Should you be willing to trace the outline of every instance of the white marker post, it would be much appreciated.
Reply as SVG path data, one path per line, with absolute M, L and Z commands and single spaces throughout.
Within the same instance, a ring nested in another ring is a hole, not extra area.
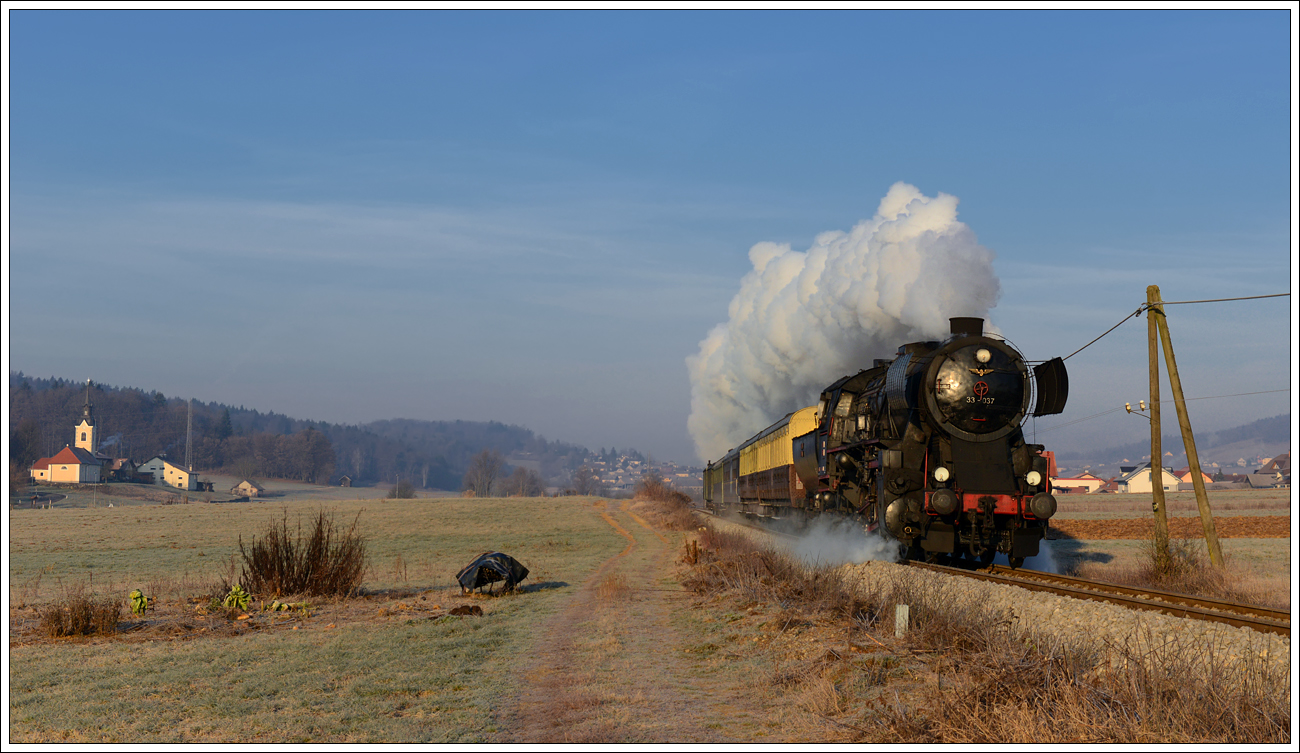
M 910 610 L 909 605 L 899 603 L 896 607 L 895 634 L 896 638 L 902 638 L 906 633 L 909 626 Z

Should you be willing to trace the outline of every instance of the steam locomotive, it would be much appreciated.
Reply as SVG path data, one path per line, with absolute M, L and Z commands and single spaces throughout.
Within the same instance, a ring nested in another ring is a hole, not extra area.
M 1068 394 L 1068 378 L 1062 359 L 1053 358 L 1030 369 L 1019 352 L 1003 339 L 985 335 L 981 318 L 950 318 L 951 334 L 946 340 L 909 343 L 899 348 L 894 359 L 877 359 L 872 367 L 834 382 L 821 393 L 819 404 L 793 412 L 707 466 L 704 479 L 705 505 L 714 512 L 736 512 L 771 518 L 807 518 L 825 514 L 846 516 L 897 542 L 904 556 L 933 562 L 963 557 L 987 564 L 1001 551 L 1015 568 L 1037 553 L 1057 504 L 1050 492 L 1051 455 L 1042 445 L 1026 443 L 1021 427 L 1027 415 L 1041 416 L 1063 412 Z

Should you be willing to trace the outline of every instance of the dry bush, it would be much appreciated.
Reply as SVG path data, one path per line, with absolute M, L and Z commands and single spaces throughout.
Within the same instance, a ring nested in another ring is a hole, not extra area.
M 625 578 L 619 574 L 606 575 L 598 584 L 596 592 L 599 599 L 607 601 L 612 600 L 620 600 L 629 598 L 631 590 Z
M 35 600 L 40 594 L 43 571 L 16 583 L 11 583 L 10 589 L 11 593 L 10 608 L 24 608 L 28 606 L 30 601 Z
M 649 500 L 672 503 L 688 509 L 691 502 L 690 496 L 675 490 L 660 476 L 655 472 L 651 471 L 643 475 L 634 488 L 633 495 L 633 500 Z
M 1276 589 L 1274 583 L 1260 580 L 1235 566 L 1230 558 L 1225 557 L 1225 567 L 1216 569 L 1210 562 L 1204 541 L 1200 539 L 1174 538 L 1168 541 L 1168 559 L 1162 562 L 1158 555 L 1155 539 L 1147 540 L 1140 551 L 1137 565 L 1101 568 L 1085 564 L 1077 569 L 1077 575 L 1142 588 L 1150 588 L 1276 608 L 1288 608 L 1290 600 L 1289 589 Z
M 1060 645 L 1049 636 L 1005 633 L 978 652 L 960 654 L 961 678 L 927 698 L 924 707 L 908 708 L 899 704 L 863 719 L 862 725 L 874 725 L 887 742 L 970 744 L 1137 743 L 1289 743 L 1290 711 L 1286 670 L 1257 659 L 1223 660 L 1212 654 L 1211 647 L 1174 638 L 1160 641 L 1149 635 L 1134 639 L 1129 645 L 1090 651 Z
M 892 632 L 896 605 L 905 604 L 910 608 L 907 637 L 909 644 L 919 649 L 974 654 L 986 651 L 1006 639 L 1008 624 L 1006 618 L 969 599 L 961 597 L 963 583 L 957 579 L 942 581 L 927 577 L 895 579 L 888 587 L 866 584 L 862 585 L 861 599 L 872 604 L 877 612 L 887 618 L 879 627 L 886 632 Z M 877 626 L 872 622 L 864 627 Z
M 39 610 L 41 630 L 51 637 L 60 637 L 76 635 L 108 635 L 115 632 L 122 613 L 122 602 L 110 597 L 103 597 L 74 593 L 59 602 L 47 606 Z
M 669 531 L 694 531 L 700 524 L 686 496 L 668 489 L 675 496 L 659 499 L 644 497 L 634 497 L 633 510 L 642 515 L 657 528 Z
M 980 743 L 1286 743 L 1290 741 L 1290 689 L 1287 668 L 1258 657 L 1227 658 L 1201 643 L 1146 635 L 1123 646 L 1078 647 L 1015 626 L 1007 616 L 972 600 L 957 598 L 961 583 L 905 578 L 886 583 L 846 579 L 841 570 L 803 565 L 791 557 L 764 548 L 747 537 L 708 529 L 700 535 L 697 562 L 682 580 L 695 593 L 782 604 L 784 608 L 848 619 L 881 646 L 894 640 L 894 608 L 901 603 L 910 607 L 910 628 L 899 647 L 934 655 L 931 667 L 944 679 L 919 695 L 867 699 L 871 689 L 888 681 L 888 667 L 882 663 L 857 664 L 854 671 L 877 673 L 838 679 L 830 665 L 787 664 L 776 671 L 772 683 L 797 694 L 801 706 L 870 742 L 971 744 Z
M 772 548 L 759 545 L 746 536 L 723 532 L 708 526 L 698 537 L 699 552 L 695 566 L 682 579 L 684 587 L 701 594 L 717 594 L 729 591 L 739 593 L 752 600 L 779 602 L 787 608 L 796 607 L 806 612 L 826 612 L 844 617 L 874 622 L 877 612 L 860 591 L 849 584 L 841 568 L 822 565 L 811 565 Z
M 827 676 L 817 676 L 804 683 L 799 699 L 799 704 L 812 713 L 822 716 L 837 716 L 845 711 L 846 700 L 836 683 Z
M 322 510 L 317 515 L 308 534 L 304 535 L 300 522 L 293 532 L 287 524 L 287 514 L 280 522 L 271 522 L 261 539 L 257 538 L 246 548 L 241 536 L 239 542 L 243 565 L 239 581 L 248 592 L 262 596 L 297 594 L 320 596 L 344 596 L 353 594 L 359 587 L 366 568 L 365 542 L 357 531 L 358 516 L 346 530 L 335 524 L 332 515 Z

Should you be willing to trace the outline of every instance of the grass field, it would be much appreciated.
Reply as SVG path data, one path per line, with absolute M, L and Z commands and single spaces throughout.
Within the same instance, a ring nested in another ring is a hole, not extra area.
M 158 613 L 190 609 L 190 597 L 208 592 L 227 572 L 241 534 L 246 542 L 279 516 L 306 519 L 320 508 L 320 500 L 287 500 L 259 503 L 11 511 L 10 520 L 11 561 L 10 734 L 13 742 L 363 742 L 484 742 L 494 731 L 494 700 L 504 695 L 533 623 L 554 612 L 593 570 L 623 548 L 626 542 L 595 511 L 600 502 L 585 498 L 486 500 L 449 498 L 410 500 L 337 500 L 327 505 L 343 521 L 358 516 L 372 562 L 363 586 L 369 597 L 315 606 L 312 618 L 203 638 L 202 619 L 190 619 L 192 630 L 173 639 L 155 635 L 149 640 L 102 638 L 14 641 L 14 626 L 26 609 L 76 588 L 125 597 L 135 587 L 160 600 Z M 456 572 L 483 551 L 505 551 L 532 570 L 522 593 L 476 600 L 492 618 L 433 616 L 428 607 L 466 600 L 453 585 Z
M 934 741 L 920 732 L 859 729 L 864 702 L 899 711 L 932 698 L 932 662 L 966 662 L 893 642 L 887 619 L 868 636 L 853 610 L 805 605 L 775 593 L 769 575 L 691 594 L 679 582 L 686 571 L 713 577 L 717 559 L 684 570 L 683 537 L 698 534 L 695 522 L 674 525 L 635 503 L 586 498 L 384 500 L 375 491 L 272 483 L 265 501 L 218 504 L 100 504 L 74 496 L 50 509 L 10 509 L 10 741 L 20 743 L 374 743 L 528 743 Z M 308 608 L 285 612 L 226 612 L 209 603 L 233 577 L 240 537 L 247 543 L 281 518 L 306 524 L 323 508 L 345 526 L 356 520 L 370 556 L 359 597 L 311 600 Z M 121 632 L 107 637 L 50 638 L 39 632 L 39 608 L 78 593 L 112 594 L 124 604 L 135 587 L 156 599 L 145 618 L 124 614 Z M 505 551 L 532 570 L 520 592 L 498 597 L 463 595 L 452 579 L 460 568 L 484 551 Z M 1260 577 L 1289 589 L 1290 539 L 1228 539 L 1223 548 L 1235 561 L 1257 563 Z M 1140 559 L 1138 541 L 1050 541 L 1060 558 L 1108 570 Z M 1149 500 L 1115 497 L 1085 501 L 1109 506 L 1111 518 L 1150 515 Z M 1286 496 L 1223 499 L 1243 510 L 1285 510 Z M 484 617 L 451 616 L 452 606 L 481 606 Z

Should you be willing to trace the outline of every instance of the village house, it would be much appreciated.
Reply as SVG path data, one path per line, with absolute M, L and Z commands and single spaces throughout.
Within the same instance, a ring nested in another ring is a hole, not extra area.
M 1260 489 L 1263 488 L 1277 488 L 1283 486 L 1283 481 L 1279 474 L 1256 474 L 1246 474 L 1247 484 L 1250 488 Z
M 83 449 L 66 447 L 53 457 L 40 459 L 31 467 L 31 477 L 39 482 L 48 483 L 93 484 L 101 483 L 102 462 L 92 454 Z
M 1079 475 L 1071 477 L 1054 477 L 1050 479 L 1052 493 L 1057 494 L 1084 493 L 1096 493 L 1106 482 L 1089 472 L 1085 471 Z
M 1121 493 L 1149 493 L 1153 491 L 1152 473 L 1150 461 L 1142 466 L 1134 467 L 1121 467 L 1122 475 L 1115 480 L 1117 490 Z M 1166 491 L 1178 491 L 1179 479 L 1167 468 L 1161 467 L 1161 486 Z
M 1192 484 L 1194 480 L 1190 467 L 1186 467 L 1173 471 L 1174 475 L 1178 478 L 1180 483 L 1187 484 Z M 1203 472 L 1199 475 L 1201 475 L 1203 483 L 1208 484 L 1213 482 L 1213 478 Z
M 1262 467 L 1257 470 L 1256 474 L 1270 476 L 1274 477 L 1277 481 L 1279 486 L 1289 487 L 1291 473 L 1290 452 L 1281 454 L 1265 463 Z
M 259 497 L 265 493 L 265 488 L 251 480 L 246 479 L 230 489 L 232 496 L 236 496 L 250 498 Z
M 161 484 L 188 491 L 195 491 L 199 489 L 197 477 L 198 474 L 174 464 L 160 456 L 156 456 L 137 467 L 137 472 L 141 474 L 148 473 L 152 474 L 155 484 Z

